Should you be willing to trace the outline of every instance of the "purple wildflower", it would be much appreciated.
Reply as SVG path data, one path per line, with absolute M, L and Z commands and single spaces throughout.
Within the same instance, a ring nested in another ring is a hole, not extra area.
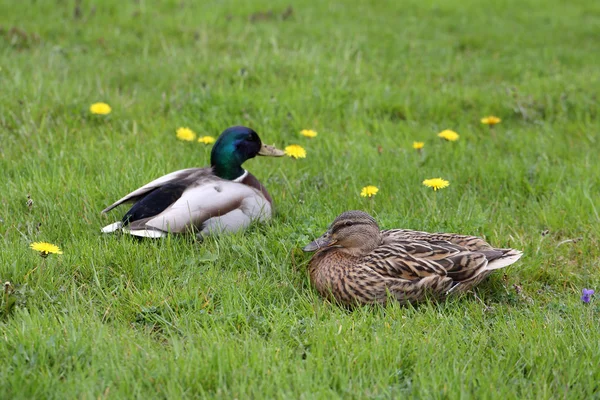
M 589 303 L 591 299 L 591 296 L 596 292 L 592 289 L 586 289 L 584 288 L 582 292 L 581 300 L 585 303 Z

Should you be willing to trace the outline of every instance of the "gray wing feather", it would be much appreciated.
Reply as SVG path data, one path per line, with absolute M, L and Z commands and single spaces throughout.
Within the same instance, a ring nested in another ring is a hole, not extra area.
M 186 179 L 191 176 L 200 172 L 208 172 L 206 168 L 189 168 L 176 171 L 163 176 L 156 179 L 128 194 L 100 212 L 105 213 L 122 204 L 129 201 L 134 201 L 141 196 L 163 185 L 176 180 Z

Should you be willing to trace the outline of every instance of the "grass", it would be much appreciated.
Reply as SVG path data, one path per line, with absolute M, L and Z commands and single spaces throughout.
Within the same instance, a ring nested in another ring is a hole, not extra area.
M 579 298 L 583 287 L 600 289 L 600 185 L 598 123 L 600 3 L 587 1 L 462 1 L 296 2 L 270 1 L 118 1 L 0 0 L 0 203 L 0 280 L 13 282 L 13 292 L 2 300 L 0 323 L 0 398 L 394 398 L 600 398 L 599 299 L 584 305 Z M 482 235 L 496 245 L 524 249 L 522 261 L 490 277 L 472 294 L 414 307 L 362 307 L 351 312 L 322 301 L 306 279 L 307 256 L 298 249 L 321 233 L 340 211 L 361 208 L 376 216 L 381 226 Z M 122 216 L 124 208 L 103 217 L 99 211 L 131 190 L 166 172 L 209 163 L 210 146 L 176 141 L 175 130 L 182 125 L 213 136 L 234 123 L 254 127 L 266 143 L 304 145 L 307 159 L 255 159 L 244 164 L 269 187 L 278 208 L 271 224 L 199 243 L 185 236 L 150 242 L 99 234 L 100 227 Z M 58 244 L 65 254 L 43 260 L 28 247 L 35 240 Z M 89 116 L 88 107 L 99 100 L 109 103 L 114 111 L 104 119 Z M 450 181 L 449 187 L 434 194 L 420 182 L 438 175 Z M 449 128 L 462 135 L 457 143 L 441 142 L 435 134 Z M 503 118 L 492 134 L 479 120 L 490 113 Z M 370 183 L 381 190 L 372 200 L 359 197 L 360 189 Z M 302 138 L 297 132 L 308 127 L 320 132 L 316 139 Z M 411 148 L 413 139 L 425 141 L 423 157 Z

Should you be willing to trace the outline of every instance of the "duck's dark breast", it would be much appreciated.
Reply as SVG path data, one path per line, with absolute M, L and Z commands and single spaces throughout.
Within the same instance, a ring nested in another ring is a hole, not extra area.
M 260 182 L 256 177 L 249 172 L 248 172 L 247 176 L 243 179 L 241 183 L 245 184 L 254 188 L 260 191 L 271 205 L 273 204 L 272 198 L 271 197 L 267 190 Z

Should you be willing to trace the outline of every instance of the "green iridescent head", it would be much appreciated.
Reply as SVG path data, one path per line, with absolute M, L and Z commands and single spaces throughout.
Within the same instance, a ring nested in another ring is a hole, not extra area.
M 215 174 L 224 179 L 233 180 L 243 175 L 244 171 L 242 165 L 245 161 L 258 155 L 269 156 L 283 156 L 284 152 L 268 145 L 264 145 L 256 132 L 248 127 L 240 126 L 234 126 L 223 131 L 213 146 L 211 154 L 211 165 Z

